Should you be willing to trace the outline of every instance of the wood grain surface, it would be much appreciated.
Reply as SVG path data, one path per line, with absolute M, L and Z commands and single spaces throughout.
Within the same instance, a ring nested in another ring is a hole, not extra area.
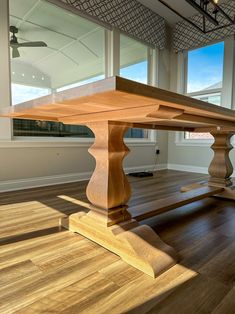
M 45 120 L 62 122 L 66 124 L 86 124 L 91 122 L 108 121 L 116 121 L 136 124 L 141 123 L 143 128 L 160 128 L 165 127 L 169 129 L 181 130 L 184 128 L 199 132 L 203 129 L 210 130 L 213 128 L 227 128 L 231 131 L 235 132 L 235 111 L 215 105 L 209 104 L 199 100 L 182 95 L 118 77 L 113 77 L 95 82 L 43 97 L 14 106 L 0 110 L 0 116 L 24 119 Z

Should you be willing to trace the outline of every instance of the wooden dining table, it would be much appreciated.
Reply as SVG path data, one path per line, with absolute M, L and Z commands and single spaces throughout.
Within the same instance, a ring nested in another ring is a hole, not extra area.
M 88 213 L 79 212 L 62 219 L 61 224 L 72 232 L 76 232 L 88 238 L 118 255 L 126 262 L 153 277 L 158 276 L 176 264 L 179 259 L 177 252 L 163 241 L 149 225 L 139 222 L 146 219 L 187 204 L 212 196 L 235 199 L 235 190 L 231 178 L 233 167 L 229 157 L 229 153 L 233 147 L 230 142 L 231 138 L 235 133 L 235 111 L 208 103 L 182 95 L 118 77 L 111 77 L 99 81 L 70 89 L 26 102 L 18 105 L 5 108 L 0 111 L 0 117 L 60 122 L 73 125 L 84 125 L 91 129 L 95 136 L 95 140 L 88 152 L 96 159 L 96 166 L 86 190 L 87 197 L 90 203 L 85 205 L 90 209 Z M 124 135 L 128 128 L 137 128 L 186 132 L 209 132 L 215 138 L 212 147 L 214 155 L 208 170 L 210 176 L 208 182 L 201 182 L 184 187 L 176 194 L 171 197 L 158 199 L 144 204 L 128 208 L 127 204 L 131 196 L 131 188 L 123 169 L 123 160 L 129 151 L 123 140 Z

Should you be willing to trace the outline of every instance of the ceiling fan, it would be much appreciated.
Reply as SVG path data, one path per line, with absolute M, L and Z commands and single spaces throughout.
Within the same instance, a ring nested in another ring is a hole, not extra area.
M 10 31 L 12 34 L 10 40 L 10 46 L 12 49 L 12 58 L 16 58 L 21 56 L 20 55 L 18 48 L 25 47 L 47 47 L 47 45 L 46 43 L 42 41 L 38 41 L 30 42 L 19 43 L 17 38 L 15 34 L 19 33 L 18 32 L 18 28 L 14 26 L 10 26 Z

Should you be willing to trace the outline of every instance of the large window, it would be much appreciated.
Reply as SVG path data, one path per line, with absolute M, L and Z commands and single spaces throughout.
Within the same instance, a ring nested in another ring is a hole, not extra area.
M 105 29 L 99 25 L 46 1 L 28 0 L 10 0 L 10 25 L 18 28 L 17 38 L 20 43 L 36 41 L 44 41 L 48 47 L 22 47 L 18 49 L 19 56 L 11 50 L 12 104 L 15 105 L 19 103 L 88 83 L 103 79 L 108 71 L 104 68 L 109 63 L 104 59 L 107 55 Z M 120 75 L 126 78 L 148 84 L 148 47 L 142 43 L 120 33 Z M 85 126 L 69 125 L 54 122 L 14 119 L 13 127 L 15 136 L 33 136 L 80 137 L 93 137 L 93 133 Z M 131 129 L 126 132 L 125 138 L 148 138 L 148 132 L 140 129 Z
M 202 92 L 202 94 L 206 93 L 210 90 L 214 90 L 222 87 L 223 70 L 224 48 L 224 43 L 220 42 L 212 45 L 190 51 L 188 53 L 187 78 L 187 93 Z
M 15 25 L 18 29 L 17 37 L 19 42 L 44 41 L 48 47 L 22 47 L 18 49 L 20 57 L 14 57 L 12 49 L 11 69 L 12 85 L 12 103 L 13 105 L 58 91 L 77 86 L 103 78 L 105 70 L 104 65 L 105 30 L 100 26 L 70 12 L 62 9 L 45 1 L 36 1 L 10 0 L 10 25 Z M 15 136 L 44 136 L 91 137 L 92 133 L 89 129 L 83 126 L 78 126 L 64 125 L 60 123 L 15 119 L 13 125 Z
M 221 105 L 221 98 L 223 75 L 224 51 L 224 43 L 220 42 L 212 45 L 190 51 L 188 53 L 186 91 L 187 95 L 203 101 L 211 103 L 217 105 Z M 185 139 L 211 139 L 212 137 L 209 133 L 193 133 L 185 132 Z

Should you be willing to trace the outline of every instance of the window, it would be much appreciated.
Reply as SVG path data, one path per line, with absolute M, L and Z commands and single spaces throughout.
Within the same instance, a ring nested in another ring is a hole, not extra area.
M 45 1 L 34 1 L 10 0 L 10 25 L 15 25 L 18 29 L 17 37 L 19 42 L 42 41 L 46 43 L 48 47 L 22 47 L 18 49 L 20 56 L 11 59 L 12 95 L 12 105 L 44 96 L 53 92 L 77 86 L 103 78 L 105 70 L 104 65 L 105 30 L 100 26 L 70 12 L 62 9 Z M 15 119 L 13 124 L 14 136 L 46 136 L 81 137 L 89 137 L 93 136 L 92 132 L 87 128 L 83 126 L 78 126 L 64 125 L 60 123 Z
M 213 45 L 208 46 L 190 51 L 188 53 L 187 78 L 187 93 L 190 94 L 197 92 L 207 93 L 208 95 L 208 91 L 222 88 L 223 70 L 224 48 L 224 43 L 220 42 Z
M 147 84 L 148 78 L 148 47 L 145 45 L 131 38 L 121 34 L 120 37 L 120 76 L 132 80 L 142 83 Z M 125 138 L 148 138 L 148 131 L 143 129 L 129 129 L 126 133 Z
M 149 135 L 149 131 L 146 129 L 130 128 L 132 129 L 128 129 L 125 135 L 125 138 L 132 138 L 143 139 L 143 138 L 147 139 Z
M 221 98 L 223 75 L 224 49 L 224 42 L 220 42 L 213 45 L 208 46 L 190 51 L 188 53 L 187 75 L 186 88 L 187 95 L 197 99 L 217 105 L 221 105 Z M 185 132 L 185 139 L 212 139 L 211 135 L 207 133 L 195 133 Z
M 12 100 L 13 105 L 26 101 L 102 79 L 105 77 L 105 63 L 105 53 L 106 41 L 105 29 L 99 25 L 46 1 L 28 0 L 10 0 L 10 25 L 17 27 L 18 31 L 16 35 L 20 43 L 36 41 L 42 41 L 46 43 L 47 47 L 21 47 L 17 50 L 21 56 L 17 56 L 11 49 L 12 56 L 11 60 Z M 120 72 L 123 77 L 143 83 L 148 83 L 148 47 L 140 42 L 121 34 L 120 39 Z M 93 137 L 93 133 L 86 126 L 70 125 L 47 121 L 38 121 L 18 119 L 13 120 L 13 136 L 33 136 L 46 137 L 50 136 L 63 137 Z M 148 138 L 148 132 L 141 129 L 129 129 L 126 133 L 126 138 L 134 138 L 143 139 Z
M 147 57 L 148 47 L 145 45 L 131 38 L 121 34 L 120 37 L 120 76 L 132 80 L 147 84 L 147 76 L 148 78 L 147 70 L 148 66 L 147 65 Z

